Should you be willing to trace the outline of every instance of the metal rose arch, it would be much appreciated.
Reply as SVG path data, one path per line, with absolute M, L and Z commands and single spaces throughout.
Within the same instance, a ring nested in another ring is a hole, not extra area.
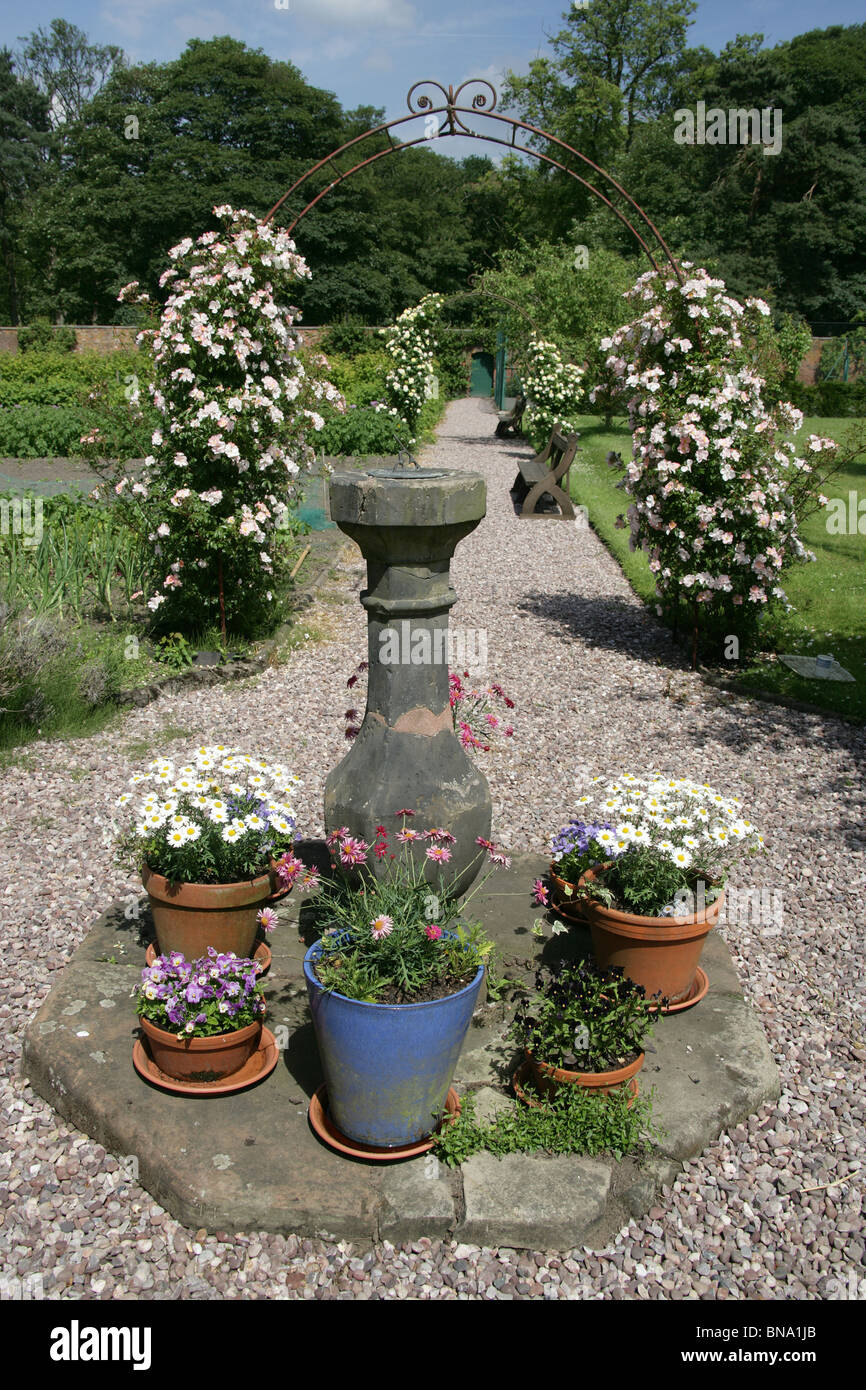
M 440 138 L 462 136 L 494 143 L 538 159 L 570 176 L 596 197 L 621 221 L 642 248 L 656 272 L 660 269 L 656 256 L 660 250 L 681 284 L 684 279 L 676 260 L 653 222 L 615 178 L 585 155 L 551 133 L 497 111 L 497 91 L 486 78 L 474 78 L 447 88 L 432 78 L 414 83 L 407 95 L 408 115 L 393 119 L 354 137 L 308 168 L 271 208 L 263 220 L 267 222 L 320 171 L 334 175 L 285 228 L 291 235 L 302 219 L 332 190 L 361 169 L 395 153 Z M 521 141 L 523 136 L 537 136 L 605 180 L 605 191 L 560 160 Z M 388 146 L 342 170 L 334 161 L 376 135 L 386 135 Z M 423 134 L 396 143 L 390 132 L 410 122 L 415 122 L 422 116 L 426 126 Z M 463 118 L 471 117 L 490 124 L 479 130 Z M 616 206 L 611 197 L 619 197 L 627 204 L 627 213 Z M 471 104 L 461 104 L 461 97 L 470 89 L 466 98 Z M 434 89 L 436 97 L 421 89 Z

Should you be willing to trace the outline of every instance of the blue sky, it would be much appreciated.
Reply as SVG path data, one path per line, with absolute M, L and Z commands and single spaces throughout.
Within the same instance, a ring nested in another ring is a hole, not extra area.
M 525 71 L 530 58 L 548 51 L 547 36 L 561 28 L 565 0 L 494 0 L 321 0 L 125 0 L 28 0 L 27 5 L 5 5 L 0 20 L 0 43 L 15 48 L 19 37 L 60 16 L 82 28 L 94 42 L 119 44 L 133 61 L 167 60 L 178 56 L 189 38 L 229 34 L 279 59 L 291 60 L 314 85 L 333 91 L 347 109 L 361 104 L 386 107 L 388 118 L 406 113 L 405 95 L 411 83 L 427 76 L 455 86 L 470 76 L 486 76 L 496 84 L 505 70 Z M 705 0 L 697 9 L 688 39 L 717 51 L 738 33 L 764 32 L 766 43 L 777 42 L 817 27 L 863 22 L 863 0 L 827 0 L 820 8 L 804 0 L 731 0 L 725 4 Z

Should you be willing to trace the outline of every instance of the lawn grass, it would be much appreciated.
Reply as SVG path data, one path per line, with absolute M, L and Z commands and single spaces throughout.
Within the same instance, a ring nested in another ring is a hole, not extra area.
M 782 579 L 794 611 L 767 619 L 761 633 L 762 652 L 745 657 L 741 665 L 731 661 L 729 674 L 745 691 L 764 692 L 803 701 L 862 723 L 866 715 L 866 534 L 834 535 L 827 530 L 828 515 L 823 510 L 805 521 L 802 531 L 804 542 L 816 554 L 816 562 L 791 567 Z M 599 417 L 585 416 L 579 420 L 580 448 L 571 476 L 571 494 L 575 502 L 588 508 L 589 522 L 619 563 L 636 594 L 647 603 L 655 602 L 655 586 L 645 555 L 629 551 L 629 529 L 616 529 L 616 516 L 626 512 L 630 499 L 616 485 L 623 474 L 605 464 L 606 453 L 614 449 L 626 460 L 631 456 L 630 435 L 624 420 L 616 419 L 608 430 Z M 853 684 L 803 678 L 775 658 L 778 653 L 808 655 L 829 652 L 856 678 Z M 866 498 L 866 458 L 860 458 L 827 482 L 823 493 L 848 501 L 849 491 Z M 812 432 L 840 439 L 852 420 L 807 418 L 800 439 Z

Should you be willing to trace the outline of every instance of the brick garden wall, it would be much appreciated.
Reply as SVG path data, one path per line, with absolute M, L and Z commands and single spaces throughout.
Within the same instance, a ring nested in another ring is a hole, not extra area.
M 135 337 L 138 330 L 135 326 L 115 325 L 67 325 L 73 328 L 76 335 L 75 353 L 89 352 L 93 351 L 106 354 L 114 350 L 127 350 L 135 348 Z M 0 327 L 0 352 L 18 353 L 17 341 L 18 329 L 13 327 Z M 315 346 L 326 331 L 324 327 L 303 327 L 304 338 L 308 346 Z

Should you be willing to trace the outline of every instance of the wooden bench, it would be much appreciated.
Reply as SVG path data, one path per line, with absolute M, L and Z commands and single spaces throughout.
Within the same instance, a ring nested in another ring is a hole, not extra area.
M 508 438 L 522 434 L 521 420 L 527 405 L 527 397 L 521 394 L 516 400 L 513 409 L 509 412 L 500 412 L 498 424 L 495 431 L 495 438 Z
M 578 434 L 564 436 L 554 429 L 544 450 L 534 457 L 519 464 L 519 472 L 511 490 L 522 504 L 520 518 L 535 518 L 552 515 L 555 519 L 575 520 L 575 511 L 569 495 L 569 471 L 577 450 Z M 536 511 L 539 501 L 546 494 L 561 508 L 558 514 Z M 562 481 L 565 489 L 559 486 Z

